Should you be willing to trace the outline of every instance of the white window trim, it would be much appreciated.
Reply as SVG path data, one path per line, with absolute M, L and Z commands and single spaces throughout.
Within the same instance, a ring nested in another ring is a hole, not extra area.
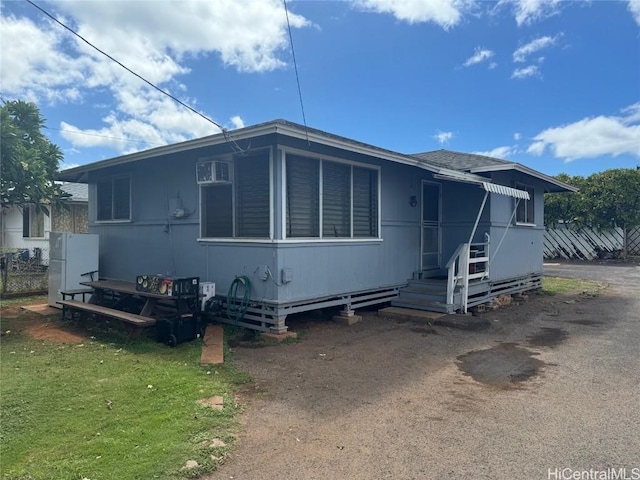
M 206 183 L 198 184 L 199 224 L 199 235 L 198 242 L 234 242 L 257 243 L 271 243 L 274 238 L 274 188 L 275 190 L 274 160 L 273 147 L 256 148 L 252 153 L 258 154 L 263 151 L 268 152 L 269 158 L 269 237 L 260 239 L 248 237 L 202 237 L 203 216 L 202 197 L 203 187 L 211 187 L 217 183 Z M 199 157 L 196 164 L 208 161 L 225 161 L 230 163 L 233 169 L 230 182 L 222 182 L 218 184 L 231 184 L 232 188 L 232 230 L 235 235 L 236 229 L 236 193 L 235 156 L 231 154 L 224 155 Z
M 532 202 L 533 206 L 533 213 L 535 218 L 535 188 L 531 185 L 525 183 L 519 182 L 514 182 L 514 187 L 529 192 L 530 196 L 530 200 L 522 199 L 514 199 L 516 211 L 514 218 L 514 225 L 522 227 L 535 227 L 538 225 L 534 222 L 521 222 L 517 220 L 517 209 L 519 205 L 519 202 L 527 201 L 528 202 Z M 526 205 L 525 208 L 526 211 Z
M 319 244 L 323 243 L 328 244 L 338 244 L 342 243 L 346 244 L 361 243 L 379 243 L 383 242 L 383 238 L 353 238 L 341 237 L 334 241 L 330 241 L 326 239 L 321 239 L 313 237 L 305 238 L 297 238 L 285 239 L 262 239 L 240 238 L 197 238 L 196 240 L 201 243 L 236 243 L 240 244 L 244 243 L 257 244 L 291 244 L 310 243 Z
M 382 179 L 380 166 L 354 161 L 344 159 L 327 155 L 322 155 L 291 147 L 281 147 L 282 157 L 281 156 L 282 167 L 281 171 L 282 193 L 281 217 L 282 219 L 282 239 L 287 243 L 338 243 L 348 241 L 370 241 L 377 242 L 382 241 L 382 229 L 381 220 L 382 202 L 381 187 Z M 322 219 L 322 179 L 322 161 L 327 161 L 365 168 L 376 171 L 378 180 L 377 184 L 378 210 L 377 230 L 378 235 L 375 237 L 353 237 L 353 167 L 351 170 L 351 207 L 350 211 L 351 219 L 351 237 L 341 237 L 337 238 L 333 237 L 323 238 Z M 287 237 L 286 232 L 286 191 L 287 187 L 286 180 L 286 159 L 289 154 L 317 160 L 320 162 L 319 167 L 319 199 L 320 203 L 319 208 L 319 237 Z

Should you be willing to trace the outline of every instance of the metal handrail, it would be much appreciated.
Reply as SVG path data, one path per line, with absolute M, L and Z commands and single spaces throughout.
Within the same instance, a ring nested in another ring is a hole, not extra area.
M 457 248 L 454 253 L 450 258 L 446 265 L 447 271 L 447 304 L 453 304 L 453 299 L 455 287 L 457 283 L 457 277 L 456 266 L 459 272 L 459 258 L 463 248 L 465 244 L 460 244 Z

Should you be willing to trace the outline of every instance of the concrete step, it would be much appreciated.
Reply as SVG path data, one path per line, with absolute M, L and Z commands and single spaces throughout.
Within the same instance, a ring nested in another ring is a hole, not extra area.
M 415 299 L 405 299 L 399 298 L 391 301 L 391 305 L 395 307 L 400 307 L 428 311 L 447 313 L 453 313 L 455 309 L 454 305 L 449 305 L 440 302 L 434 301 Z
M 409 285 L 401 289 L 401 291 L 405 291 L 413 293 L 441 293 L 446 294 L 446 286 L 439 285 L 421 284 L 409 284 Z
M 413 279 L 408 281 L 408 285 L 412 287 L 437 287 L 446 289 L 447 285 L 447 279 L 427 279 L 413 280 Z
M 436 291 L 403 289 L 399 291 L 399 298 L 402 300 L 416 300 L 433 301 L 437 302 L 446 303 L 446 292 Z

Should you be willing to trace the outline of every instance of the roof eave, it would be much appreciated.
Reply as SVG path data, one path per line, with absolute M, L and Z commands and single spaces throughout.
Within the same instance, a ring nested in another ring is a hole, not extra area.
M 558 180 L 552 177 L 537 171 L 518 163 L 508 163 L 508 164 L 485 166 L 473 168 L 469 170 L 472 173 L 487 173 L 496 171 L 515 170 L 539 179 L 552 186 L 553 187 L 548 189 L 549 192 L 577 192 L 578 188 Z
M 91 171 L 97 170 L 155 157 L 161 155 L 166 155 L 194 149 L 217 145 L 224 143 L 228 140 L 223 133 L 211 135 L 174 144 L 167 145 L 116 157 L 61 171 L 56 178 L 59 180 L 82 183 L 86 183 L 86 174 Z M 233 140 L 242 140 L 259 135 L 271 133 L 275 131 L 273 125 L 261 124 L 261 125 L 240 129 L 233 131 Z
M 276 133 L 349 151 L 420 168 L 432 173 L 463 177 L 475 182 L 480 178 L 475 175 L 427 163 L 414 157 L 378 148 L 337 136 L 329 136 L 291 124 L 283 124 L 276 121 L 236 130 L 229 132 L 234 141 L 240 141 L 263 135 Z M 62 171 L 56 176 L 59 180 L 83 183 L 87 183 L 87 172 L 124 164 L 164 155 L 221 144 L 228 141 L 224 133 L 220 133 L 206 137 L 190 140 L 176 144 L 168 145 L 109 159 Z

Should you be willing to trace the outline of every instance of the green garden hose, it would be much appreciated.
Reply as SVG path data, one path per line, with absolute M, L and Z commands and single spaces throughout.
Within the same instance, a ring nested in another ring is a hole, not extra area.
M 228 318 L 234 320 L 236 323 L 243 319 L 247 311 L 251 294 L 251 284 L 250 280 L 247 276 L 243 275 L 235 278 L 231 284 L 228 292 L 226 313 Z M 238 288 L 241 284 L 244 288 L 244 292 L 242 297 L 238 298 L 237 294 Z

